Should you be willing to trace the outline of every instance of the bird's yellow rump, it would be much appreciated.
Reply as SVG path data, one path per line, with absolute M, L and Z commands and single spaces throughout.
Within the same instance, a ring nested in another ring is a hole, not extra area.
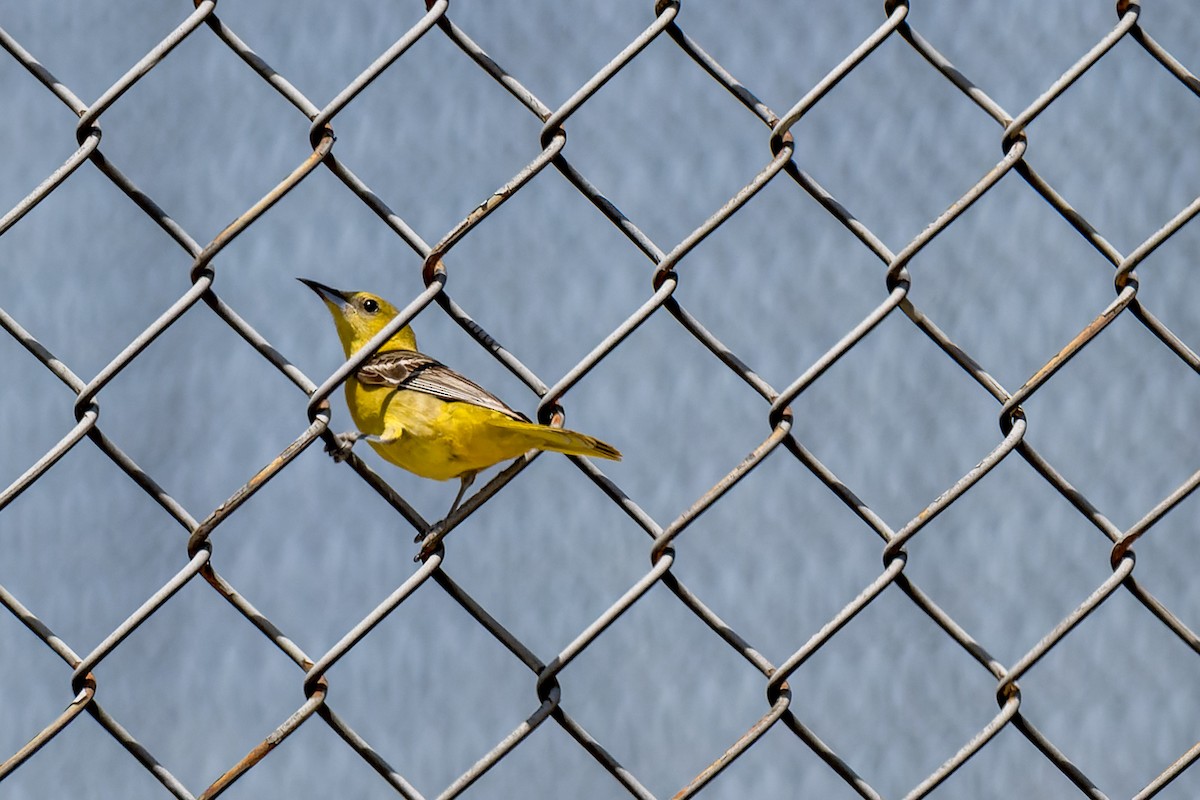
M 440 480 L 459 478 L 462 483 L 450 511 L 454 511 L 477 472 L 535 449 L 618 460 L 622 454 L 609 444 L 581 433 L 531 422 L 486 390 L 437 361 L 418 352 L 414 332 L 406 325 L 390 338 L 345 381 L 346 402 L 357 430 L 347 435 L 351 442 L 363 437 L 386 460 L 420 476 Z M 396 308 L 381 297 L 365 292 L 343 292 L 308 279 L 299 279 L 319 295 L 330 310 L 348 359 L 399 314 Z

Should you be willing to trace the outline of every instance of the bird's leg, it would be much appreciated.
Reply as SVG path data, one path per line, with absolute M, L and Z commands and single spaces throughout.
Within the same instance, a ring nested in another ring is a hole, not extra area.
M 469 472 L 460 476 L 460 486 L 455 498 L 450 508 L 443 519 L 447 519 L 455 512 L 463 498 L 468 488 L 472 483 L 475 477 L 476 472 Z M 418 532 L 414 540 L 416 542 L 420 542 L 424 539 L 426 534 Z
M 469 472 L 460 476 L 460 488 L 446 516 L 448 517 L 453 514 L 458 507 L 466 492 L 466 491 L 473 482 L 476 474 L 475 472 Z
M 365 434 L 354 429 L 338 435 L 341 445 L 327 445 L 325 449 L 333 458 L 335 462 L 340 463 L 348 458 L 354 445 L 360 440 L 388 444 L 396 441 L 373 434 Z

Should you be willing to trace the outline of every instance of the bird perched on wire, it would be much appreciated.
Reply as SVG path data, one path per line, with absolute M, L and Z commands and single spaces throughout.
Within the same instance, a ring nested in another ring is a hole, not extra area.
M 351 446 L 362 437 L 386 460 L 421 477 L 439 480 L 460 479 L 460 488 L 448 513 L 454 512 L 477 473 L 500 462 L 514 459 L 533 449 L 620 460 L 621 452 L 607 443 L 582 433 L 532 422 L 486 390 L 441 363 L 417 351 L 415 336 L 408 324 L 393 335 L 345 381 L 346 400 L 356 430 L 342 436 Z M 348 359 L 398 315 L 397 309 L 381 297 L 365 292 L 345 292 L 301 278 L 327 304 Z

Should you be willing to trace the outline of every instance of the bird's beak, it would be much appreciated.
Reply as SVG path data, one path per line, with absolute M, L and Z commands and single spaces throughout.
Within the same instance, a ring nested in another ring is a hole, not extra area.
M 315 281 L 303 278 L 298 278 L 298 280 L 306 285 L 316 293 L 327 303 L 333 306 L 340 307 L 345 306 L 348 302 L 348 298 L 345 293 L 327 286 Z

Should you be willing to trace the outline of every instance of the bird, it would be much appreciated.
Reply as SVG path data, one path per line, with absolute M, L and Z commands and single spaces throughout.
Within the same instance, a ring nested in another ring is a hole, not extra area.
M 421 477 L 443 481 L 458 478 L 461 485 L 447 515 L 454 514 L 477 473 L 498 463 L 516 458 L 533 449 L 620 461 L 621 453 L 613 446 L 583 433 L 533 422 L 472 381 L 418 350 L 412 326 L 406 324 L 388 339 L 347 378 L 344 385 L 347 405 L 356 429 L 342 435 L 343 447 L 331 450 L 336 460 L 344 460 L 356 441 L 364 438 L 383 459 Z M 321 297 L 332 316 L 347 360 L 398 315 L 396 307 L 378 295 L 362 291 L 341 291 L 306 278 L 297 278 Z

